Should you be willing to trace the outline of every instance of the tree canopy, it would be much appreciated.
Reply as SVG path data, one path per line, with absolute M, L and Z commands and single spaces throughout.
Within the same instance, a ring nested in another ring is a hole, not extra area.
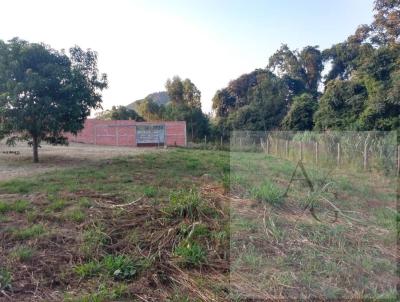
M 143 117 L 140 116 L 135 110 L 128 108 L 124 106 L 112 106 L 112 108 L 108 110 L 102 111 L 96 114 L 96 118 L 106 120 L 127 120 L 144 121 Z
M 256 70 L 230 82 L 227 87 L 217 91 L 213 99 L 214 124 L 220 134 L 235 129 L 268 130 L 274 129 L 305 130 L 315 129 L 320 130 L 398 130 L 400 126 L 400 47 L 399 43 L 400 25 L 400 0 L 375 0 L 374 5 L 374 21 L 369 25 L 360 25 L 355 32 L 344 41 L 324 50 L 320 51 L 318 46 L 307 46 L 299 50 L 291 50 L 285 43 L 270 57 L 266 68 Z
M 8 42 L 0 41 L 0 137 L 8 136 L 8 143 L 12 143 L 18 140 L 27 140 L 33 147 L 33 154 L 34 162 L 38 162 L 38 148 L 42 140 L 54 144 L 63 144 L 67 143 L 64 133 L 69 132 L 75 134 L 83 128 L 84 122 L 91 110 L 101 108 L 101 91 L 107 87 L 107 78 L 105 74 L 99 74 L 97 66 L 97 53 L 89 49 L 85 51 L 77 46 L 70 48 L 68 56 L 64 51 L 57 51 L 44 44 L 31 43 L 15 38 Z

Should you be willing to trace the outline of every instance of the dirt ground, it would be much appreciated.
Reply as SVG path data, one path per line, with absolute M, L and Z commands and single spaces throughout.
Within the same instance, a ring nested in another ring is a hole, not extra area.
M 0 181 L 9 180 L 18 177 L 28 177 L 37 174 L 59 169 L 69 168 L 73 166 L 78 166 L 83 163 L 87 164 L 90 161 L 95 162 L 99 160 L 122 156 L 136 155 L 147 152 L 152 152 L 156 150 L 155 148 L 143 148 L 89 145 L 87 144 L 72 143 L 68 146 L 55 146 L 43 144 L 39 150 L 39 155 L 40 163 L 36 164 L 32 163 L 32 149 L 25 143 L 19 143 L 15 146 L 11 147 L 0 141 Z

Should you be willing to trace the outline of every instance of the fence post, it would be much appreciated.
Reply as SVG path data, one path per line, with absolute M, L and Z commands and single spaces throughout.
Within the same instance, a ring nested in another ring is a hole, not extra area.
M 205 136 L 204 139 L 205 144 L 207 144 L 207 136 Z
M 337 143 L 337 166 L 340 167 L 341 157 L 340 143 Z
M 318 165 L 319 149 L 319 145 L 317 141 L 315 143 L 315 164 Z
M 97 144 L 97 128 L 95 124 L 94 129 L 94 142 L 96 146 Z
M 240 136 L 239 141 L 240 150 L 242 147 L 242 139 Z
M 400 173 L 400 145 L 398 145 L 397 148 L 397 174 L 399 177 Z
M 119 145 L 119 134 L 118 127 L 115 127 L 116 131 L 115 130 L 116 138 L 116 143 L 118 147 Z
M 289 158 L 289 142 L 287 139 L 285 142 L 285 150 L 286 158 Z
M 275 147 L 276 155 L 278 157 L 279 157 L 278 150 L 279 144 L 279 140 L 280 139 L 276 138 L 276 147 L 275 145 L 276 149 Z
M 303 144 L 301 140 L 300 142 L 300 159 L 302 162 L 303 158 Z
M 363 166 L 364 170 L 367 170 L 368 166 L 368 145 L 366 142 L 364 145 L 363 160 Z
M 222 147 L 223 143 L 223 137 L 221 135 L 220 140 L 220 144 Z
M 266 140 L 266 153 L 269 154 L 269 139 L 267 135 Z

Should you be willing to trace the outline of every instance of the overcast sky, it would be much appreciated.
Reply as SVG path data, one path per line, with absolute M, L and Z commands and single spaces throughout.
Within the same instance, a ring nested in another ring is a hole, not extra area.
M 192 0 L 122 0 L 106 1 L 94 0 L 1 0 L 0 39 L 8 40 L 16 36 L 32 42 L 44 42 L 57 49 L 68 48 L 76 44 L 84 48 L 91 48 L 99 53 L 99 70 L 108 74 L 109 80 L 109 88 L 104 94 L 104 107 L 109 108 L 113 105 L 125 105 L 150 93 L 163 90 L 166 79 L 176 75 L 191 79 L 202 92 L 203 111 L 209 112 L 211 108 L 211 100 L 216 90 L 225 87 L 229 81 L 241 75 L 266 66 L 269 58 L 282 43 L 287 43 L 292 48 L 300 48 L 307 45 L 318 45 L 323 49 L 343 40 L 349 35 L 353 33 L 359 24 L 370 23 L 372 19 L 373 0 Z

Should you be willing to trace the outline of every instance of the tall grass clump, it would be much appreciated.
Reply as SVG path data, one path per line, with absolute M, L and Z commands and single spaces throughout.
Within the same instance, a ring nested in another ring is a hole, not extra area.
M 171 192 L 169 198 L 169 204 L 166 210 L 170 215 L 183 218 L 186 217 L 193 219 L 197 218 L 201 211 L 202 205 L 202 201 L 200 196 L 196 189 L 192 188 L 193 189 L 185 190 L 184 189 L 180 190 Z
M 251 197 L 259 201 L 260 201 L 274 205 L 278 205 L 282 203 L 284 199 L 283 194 L 284 196 L 284 191 L 272 183 L 268 181 L 264 181 L 260 186 L 252 188 L 250 192 Z

